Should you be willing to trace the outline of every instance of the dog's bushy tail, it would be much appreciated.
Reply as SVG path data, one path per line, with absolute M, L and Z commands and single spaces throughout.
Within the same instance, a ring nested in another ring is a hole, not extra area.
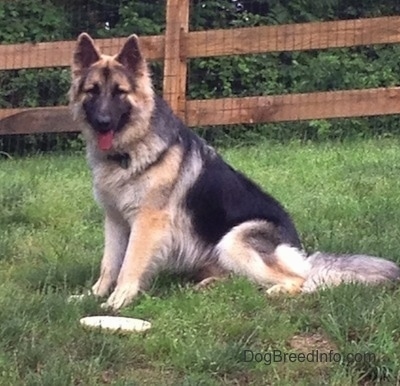
M 357 255 L 337 255 L 317 252 L 306 258 L 311 265 L 311 269 L 308 277 L 303 285 L 302 292 L 309 293 L 321 288 L 331 287 L 336 286 L 342 283 L 353 283 L 376 284 L 387 282 L 394 282 L 400 280 L 400 268 L 393 262 L 382 258 L 359 254 Z

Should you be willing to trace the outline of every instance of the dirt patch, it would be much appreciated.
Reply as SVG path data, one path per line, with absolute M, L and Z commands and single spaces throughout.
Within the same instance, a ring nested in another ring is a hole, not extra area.
M 305 359 L 299 368 L 299 376 L 301 375 L 301 371 L 307 371 L 311 366 L 314 372 L 318 374 L 323 379 L 329 379 L 329 374 L 332 368 L 333 367 L 339 365 L 335 360 L 338 355 L 338 351 L 337 346 L 321 333 L 303 333 L 295 335 L 287 342 L 292 352 L 297 352 L 299 356 L 301 353 Z
M 312 352 L 314 350 L 318 350 L 319 353 L 329 353 L 330 351 L 337 352 L 337 346 L 326 338 L 326 337 L 321 334 L 317 333 L 303 333 L 305 334 L 294 335 L 288 342 L 290 347 L 295 350 L 304 353 Z

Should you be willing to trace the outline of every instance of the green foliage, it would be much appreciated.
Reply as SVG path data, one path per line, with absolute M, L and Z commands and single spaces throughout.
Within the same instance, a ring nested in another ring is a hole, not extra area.
M 1 0 L 0 3 L 0 34 L 0 43 L 13 43 L 34 42 L 60 40 L 64 39 L 69 26 L 64 13 L 49 0 L 42 1 L 30 0 L 15 0 L 11 1 L 5 0 Z
M 286 52 L 251 55 L 193 59 L 189 61 L 188 97 L 192 99 L 266 95 L 392 86 L 400 83 L 400 48 L 396 45 L 380 45 L 351 48 L 319 50 L 304 52 Z M 33 42 L 69 39 L 75 39 L 78 33 L 86 31 L 98 38 L 124 36 L 134 33 L 141 35 L 162 34 L 165 28 L 165 1 L 95 0 L 50 0 L 39 2 L 31 0 L 0 1 L 0 43 Z M 353 0 L 324 0 L 317 2 L 309 0 L 198 0 L 191 3 L 190 22 L 191 30 L 244 27 L 325 20 L 336 20 L 363 17 L 395 15 L 400 11 L 400 3 L 387 0 L 379 2 L 368 0 L 361 5 Z M 390 117 L 268 124 L 252 126 L 219 127 L 206 135 L 208 139 L 223 143 L 242 141 L 252 143 L 262 137 L 284 140 L 293 138 L 308 140 L 377 135 L 397 135 L 398 117 Z M 64 104 L 69 84 L 69 69 L 35 69 L 0 72 L 0 107 L 31 107 Z M 162 91 L 162 67 L 160 63 L 151 63 L 157 92 Z
M 70 74 L 69 69 L 26 69 L 14 71 L 4 71 L 0 72 L 0 82 L 1 86 L 0 93 L 0 107 L 24 107 L 53 106 L 65 104 L 67 103 L 66 93 L 70 84 Z
M 134 2 L 127 0 L 122 2 L 118 11 L 119 16 L 118 20 L 113 28 L 106 29 L 104 28 L 97 31 L 98 35 L 102 37 L 117 36 L 127 36 L 133 33 L 140 35 L 154 35 L 161 34 L 165 28 L 165 1 L 157 0 L 150 2 Z

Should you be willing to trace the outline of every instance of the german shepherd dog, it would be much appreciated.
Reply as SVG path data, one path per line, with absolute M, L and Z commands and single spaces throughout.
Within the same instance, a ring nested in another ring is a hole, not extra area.
M 353 281 L 375 283 L 400 278 L 400 269 L 393 263 L 383 259 L 366 256 L 335 256 L 318 253 L 308 256 L 303 251 L 299 237 L 291 218 L 278 201 L 263 191 L 254 183 L 223 161 L 216 151 L 185 126 L 173 113 L 164 100 L 154 94 L 147 64 L 141 53 L 138 36 L 129 36 L 118 55 L 110 56 L 101 54 L 89 35 L 84 33 L 79 36 L 73 57 L 70 103 L 74 118 L 79 123 L 87 143 L 87 157 L 93 176 L 95 197 L 105 211 L 105 245 L 99 278 L 92 288 L 93 295 L 103 297 L 111 293 L 105 305 L 116 310 L 130 303 L 160 270 L 168 269 L 173 272 L 195 275 L 202 285 L 229 272 L 241 274 L 262 285 L 272 285 L 267 293 L 283 292 L 296 293 L 312 291 L 321 286 Z

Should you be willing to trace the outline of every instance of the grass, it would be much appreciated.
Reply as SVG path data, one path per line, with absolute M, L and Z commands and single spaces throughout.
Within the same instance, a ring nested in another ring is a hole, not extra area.
M 264 292 L 243 278 L 234 278 L 197 293 L 188 285 L 173 277 L 163 276 L 157 279 L 149 292 L 141 296 L 120 314 L 150 320 L 154 327 L 145 334 L 120 335 L 84 330 L 77 324 L 80 317 L 104 313 L 97 301 L 88 298 L 81 302 L 68 303 L 67 296 L 89 287 L 96 278 L 103 245 L 102 215 L 92 198 L 89 173 L 83 156 L 55 155 L 0 161 L 0 385 L 186 385 L 351 385 L 394 384 L 399 376 L 400 344 L 400 290 L 392 287 L 368 288 L 350 285 L 299 297 L 282 296 L 268 299 Z M 362 140 L 340 144 L 280 145 L 265 143 L 249 148 L 235 148 L 221 151 L 228 161 L 254 179 L 281 201 L 292 214 L 308 250 L 322 250 L 332 252 L 363 252 L 390 258 L 400 263 L 399 233 L 400 205 L 400 141 L 393 140 Z M 284 353 L 308 353 L 313 351 L 340 353 L 344 359 L 341 363 L 266 362 L 273 351 Z M 372 353 L 374 357 L 360 362 L 349 361 L 346 355 Z

